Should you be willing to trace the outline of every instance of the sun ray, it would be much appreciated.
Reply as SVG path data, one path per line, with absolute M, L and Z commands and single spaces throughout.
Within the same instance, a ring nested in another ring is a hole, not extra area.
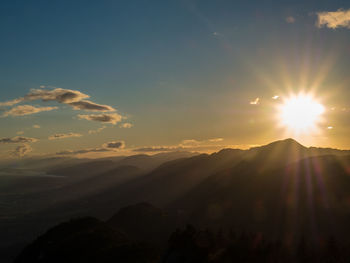
M 278 105 L 278 108 L 280 125 L 295 133 L 296 134 L 309 133 L 317 130 L 319 124 L 322 120 L 322 116 L 325 111 L 325 107 L 320 103 L 313 98 L 310 94 L 299 93 L 298 95 L 294 95 L 284 100 L 282 104 Z

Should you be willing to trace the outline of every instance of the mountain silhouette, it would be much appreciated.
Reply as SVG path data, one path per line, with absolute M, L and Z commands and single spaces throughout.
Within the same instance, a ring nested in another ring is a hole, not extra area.
M 322 148 L 306 147 L 290 138 L 247 150 L 225 149 L 213 154 L 170 154 L 158 155 L 150 158 L 143 155 L 118 159 L 109 158 L 66 165 L 60 164 L 50 171 L 60 171 L 56 177 L 68 180 L 47 191 L 33 193 L 26 198 L 26 207 L 33 207 L 35 202 L 45 202 L 41 209 L 26 212 L 25 216 L 18 216 L 14 219 L 3 220 L 0 229 L 4 244 L 29 241 L 36 235 L 49 227 L 72 217 L 92 216 L 105 220 L 107 225 L 136 241 L 149 241 L 154 245 L 163 247 L 168 235 L 177 227 L 183 227 L 188 223 L 204 229 L 208 227 L 216 229 L 222 228 L 263 233 L 270 239 L 290 240 L 294 244 L 304 236 L 308 243 L 333 235 L 345 242 L 350 236 L 350 230 L 347 223 L 350 218 L 349 207 L 350 193 L 350 151 Z M 144 164 L 151 160 L 151 165 Z
M 292 139 L 278 141 L 267 145 L 246 150 L 225 149 L 213 154 L 202 154 L 188 158 L 180 159 L 164 163 L 152 171 L 138 178 L 127 183 L 89 197 L 81 202 L 88 201 L 91 207 L 95 207 L 96 215 L 103 215 L 107 217 L 111 215 L 110 211 L 114 210 L 126 205 L 141 202 L 148 202 L 160 207 L 166 207 L 187 194 L 191 193 L 195 188 L 206 180 L 211 181 L 215 181 L 226 186 L 239 185 L 241 181 L 248 179 L 252 180 L 252 184 L 255 183 L 252 176 L 256 176 L 262 173 L 274 173 L 278 169 L 282 170 L 288 165 L 306 158 L 313 156 L 320 156 L 324 155 L 324 151 L 305 147 Z M 340 151 L 334 150 L 334 153 L 340 156 L 348 154 L 350 155 L 350 151 Z M 61 208 L 65 210 L 70 209 L 76 210 L 68 203 Z M 237 182 L 228 179 L 232 177 Z M 79 200 L 75 205 L 79 206 Z M 233 174 L 227 177 L 226 174 Z
M 109 227 L 105 223 L 94 218 L 89 217 L 69 221 L 61 224 L 51 229 L 41 236 L 35 241 L 24 249 L 20 255 L 16 258 L 15 263 L 53 262 L 70 262 L 74 263 L 79 262 L 128 262 L 132 263 L 143 262 L 154 262 L 157 258 L 157 254 L 152 249 L 145 245 L 134 243 L 132 242 L 119 232 Z
M 49 174 L 80 178 L 82 176 L 85 178 L 89 176 L 103 173 L 114 169 L 121 166 L 134 166 L 138 168 L 147 172 L 157 167 L 163 163 L 169 161 L 181 158 L 191 157 L 196 154 L 184 151 L 177 151 L 179 152 L 162 153 L 150 156 L 150 155 L 141 154 L 124 157 L 122 156 L 103 158 L 96 160 L 92 160 L 72 165 L 66 165 L 62 164 L 57 167 L 57 166 L 46 172 Z
M 197 225 L 207 226 L 234 227 L 244 229 L 248 231 L 261 231 L 275 238 L 280 238 L 291 234 L 298 238 L 305 234 L 316 239 L 330 235 L 336 235 L 345 239 L 349 237 L 350 232 L 346 223 L 350 216 L 348 206 L 350 181 L 349 174 L 350 156 L 337 157 L 333 156 L 314 156 L 274 169 L 267 170 L 266 166 L 247 169 L 251 165 L 248 164 L 224 171 L 208 178 L 182 198 L 175 201 L 169 208 L 175 210 L 180 210 L 187 214 L 187 220 Z
M 161 209 L 157 208 L 150 204 L 146 203 L 140 203 L 128 206 L 121 209 L 108 220 L 107 221 L 108 225 L 124 233 L 133 240 L 136 240 L 142 242 L 147 242 L 158 247 L 166 245 L 168 238 L 177 225 L 176 217 L 173 215 L 168 213 Z

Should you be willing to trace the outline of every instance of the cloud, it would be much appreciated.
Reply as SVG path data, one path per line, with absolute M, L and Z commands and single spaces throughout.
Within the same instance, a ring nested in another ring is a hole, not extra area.
M 180 144 L 180 146 L 196 146 L 200 144 L 200 142 L 194 139 L 185 139 L 187 140 L 183 140 Z
M 123 149 L 125 146 L 125 142 L 123 141 L 111 141 L 113 142 L 108 142 L 104 144 L 103 143 L 103 148 L 110 149 Z
M 56 101 L 60 103 L 71 103 L 79 101 L 90 97 L 90 96 L 75 90 L 64 89 L 58 88 L 51 90 L 47 90 L 40 88 L 42 89 L 32 89 L 28 94 L 23 97 L 17 98 L 6 102 L 2 102 L 1 101 L 0 106 L 12 106 L 16 104 L 20 103 L 24 101 L 32 101 L 36 100 L 49 101 Z
M 114 114 L 98 114 L 82 115 L 78 115 L 78 116 L 79 119 L 83 119 L 91 121 L 95 121 L 105 123 L 110 123 L 114 125 L 121 121 L 123 117 L 117 113 L 112 113 Z
M 188 139 L 184 140 L 177 146 L 185 148 L 206 146 L 212 145 L 212 143 L 215 143 L 220 142 L 224 140 L 223 138 L 213 138 L 209 139 L 202 140 Z M 209 142 L 209 145 L 208 144 Z
M 226 147 L 225 145 L 221 145 L 213 144 L 214 143 L 220 142 L 224 140 L 223 138 L 212 138 L 210 139 L 202 140 L 188 139 L 181 141 L 181 143 L 177 145 L 169 146 L 158 146 L 142 147 L 134 149 L 131 151 L 138 152 L 164 152 L 179 151 L 183 151 L 185 150 L 190 151 L 194 151 L 210 149 L 219 147 L 221 148 Z
M 23 97 L 18 98 L 5 102 L 0 102 L 0 106 L 12 106 L 19 103 L 26 101 L 32 101 L 37 100 L 46 101 L 55 101 L 59 103 L 70 105 L 73 109 L 78 110 L 92 111 L 107 112 L 111 112 L 116 111 L 114 108 L 108 105 L 101 105 L 84 99 L 90 98 L 90 96 L 79 91 L 67 89 L 57 88 L 49 90 L 41 87 L 40 89 L 32 89 L 28 94 Z
M 214 34 L 212 35 L 218 37 L 222 36 L 222 34 L 216 31 L 215 31 L 211 34 Z
M 37 129 L 42 128 L 38 125 L 33 125 L 32 127 L 35 129 Z
M 316 13 L 318 19 L 316 24 L 319 28 L 324 27 L 330 28 L 334 29 L 340 27 L 350 28 L 350 10 L 338 9 L 337 11 L 329 12 L 320 12 Z
M 68 104 L 74 108 L 72 109 L 79 110 L 94 111 L 107 112 L 111 112 L 116 111 L 113 107 L 106 105 L 102 105 L 91 102 L 92 101 L 82 100 L 84 101 L 79 101 L 70 103 Z
M 23 100 L 28 101 L 38 100 L 47 101 L 56 101 L 60 103 L 65 103 L 65 104 L 77 102 L 90 97 L 89 95 L 79 92 L 81 91 L 58 88 L 55 88 L 57 89 L 50 90 L 38 89 L 34 89 L 29 93 L 23 97 Z
M 18 135 L 23 135 L 24 133 L 24 131 L 19 131 L 15 133 Z
M 7 111 L 3 114 L 3 117 L 12 116 L 21 116 L 34 114 L 36 113 L 58 109 L 58 107 L 37 107 L 29 105 L 22 105 L 12 108 L 11 110 Z
M 102 127 L 101 127 L 95 130 L 89 130 L 88 133 L 91 134 L 95 134 L 99 133 L 103 130 L 107 128 L 108 127 L 104 126 Z
M 213 138 L 209 139 L 202 140 L 188 139 L 184 140 L 178 145 L 186 147 L 193 146 L 191 147 L 195 146 L 204 145 L 208 143 L 208 142 L 211 143 L 216 142 L 220 142 L 224 140 L 223 138 Z
M 223 138 L 213 138 L 208 140 L 210 142 L 219 142 L 223 141 Z
M 12 155 L 14 155 L 18 157 L 22 157 L 26 155 L 31 152 L 33 151 L 31 150 L 33 150 L 31 146 L 27 144 L 23 144 L 25 145 L 21 145 L 17 147 L 16 148 L 12 153 Z
M 148 153 L 157 152 L 170 152 L 181 151 L 200 152 L 209 152 L 218 151 L 224 148 L 248 148 L 248 146 L 244 145 L 234 145 L 214 144 L 209 144 L 211 143 L 203 144 L 205 143 L 194 146 L 175 145 L 173 146 L 154 146 L 135 148 L 131 150 L 134 152 L 150 152 Z
M 0 140 L 0 144 L 4 144 L 17 143 L 31 143 L 36 142 L 39 140 L 35 138 L 24 137 L 20 136 L 15 136 L 17 137 L 7 138 L 1 138 Z
M 174 152 L 179 151 L 200 152 L 213 152 L 218 151 L 225 148 L 244 149 L 251 147 L 251 145 L 237 145 L 217 144 L 209 143 L 203 144 L 205 143 L 194 146 L 186 146 L 182 145 L 166 146 L 155 146 L 143 147 L 131 149 L 131 151 L 136 152 L 143 152 L 147 153 L 147 152 L 151 153 L 158 152 Z
M 183 150 L 186 148 L 179 146 L 152 146 L 150 147 L 144 147 L 133 149 L 134 152 L 165 152 L 178 151 Z
M 129 128 L 133 127 L 133 124 L 129 123 L 122 123 L 120 126 L 120 128 Z
M 0 102 L 0 106 L 12 106 L 19 103 L 23 101 L 23 98 L 16 98 L 18 99 L 14 99 L 9 101 L 4 102 Z
M 258 105 L 260 101 L 260 98 L 257 98 L 249 103 L 252 105 Z
M 107 152 L 111 151 L 109 149 L 101 148 L 87 148 L 89 149 L 75 150 L 77 151 L 67 150 L 55 153 L 57 154 L 55 155 L 70 155 L 83 154 L 87 153 L 102 152 Z
M 293 16 L 289 16 L 287 17 L 286 18 L 286 22 L 289 23 L 295 23 L 295 18 Z
M 84 154 L 91 153 L 108 152 L 112 152 L 117 150 L 122 149 L 125 147 L 125 142 L 123 141 L 111 141 L 113 142 L 108 142 L 103 144 L 102 147 L 95 148 L 91 148 L 78 150 L 73 151 L 71 150 L 67 150 L 55 153 L 57 154 L 55 155 L 71 155 Z
M 48 137 L 49 140 L 63 139 L 65 138 L 80 137 L 83 135 L 76 133 L 69 133 L 67 134 L 55 134 L 51 136 Z

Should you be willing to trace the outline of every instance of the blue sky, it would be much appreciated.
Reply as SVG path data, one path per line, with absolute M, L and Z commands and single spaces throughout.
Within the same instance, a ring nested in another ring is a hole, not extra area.
M 124 141 L 126 150 L 147 146 L 179 146 L 183 140 L 196 140 L 203 146 L 215 149 L 209 139 L 222 138 L 219 147 L 227 145 L 249 145 L 260 144 L 294 134 L 285 134 L 273 127 L 273 108 L 268 100 L 273 96 L 311 89 L 312 83 L 319 82 L 312 90 L 326 107 L 344 109 L 325 120 L 323 127 L 335 126 L 331 133 L 327 130 L 320 134 L 301 137 L 303 143 L 344 148 L 350 148 L 350 142 L 345 139 L 349 129 L 348 114 L 349 82 L 350 30 L 345 24 L 335 28 L 317 26 L 318 13 L 350 9 L 349 1 L 6 1 L 2 1 L 0 11 L 0 69 L 1 101 L 6 101 L 26 95 L 32 89 L 39 89 L 40 85 L 50 90 L 57 88 L 79 91 L 90 96 L 93 102 L 114 107 L 124 119 L 117 125 L 110 125 L 100 133 L 87 135 L 88 131 L 106 126 L 102 123 L 76 119 L 77 112 L 68 106 L 40 101 L 30 102 L 37 107 L 60 107 L 56 110 L 21 116 L 9 116 L 0 120 L 2 138 L 13 138 L 20 131 L 22 135 L 39 139 L 33 146 L 33 153 L 53 153 L 68 149 L 95 148 L 109 141 Z M 79 133 L 84 136 L 50 142 L 46 140 L 51 134 Z M 19 144 L 4 144 L 5 155 Z M 248 102 L 259 97 L 262 104 L 253 106 Z M 120 128 L 120 123 L 131 123 L 133 128 Z M 34 124 L 40 125 L 41 129 L 28 129 Z M 3 106 L 2 111 L 10 110 Z

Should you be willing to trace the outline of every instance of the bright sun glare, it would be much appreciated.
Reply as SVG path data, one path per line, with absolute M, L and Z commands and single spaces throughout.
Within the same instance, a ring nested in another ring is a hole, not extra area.
M 305 94 L 301 94 L 297 95 L 294 95 L 286 99 L 283 104 L 279 105 L 279 116 L 281 125 L 296 133 L 305 133 L 310 132 L 317 129 L 317 125 L 321 122 L 322 118 L 321 117 L 325 110 L 324 106 L 315 100 L 311 95 Z

